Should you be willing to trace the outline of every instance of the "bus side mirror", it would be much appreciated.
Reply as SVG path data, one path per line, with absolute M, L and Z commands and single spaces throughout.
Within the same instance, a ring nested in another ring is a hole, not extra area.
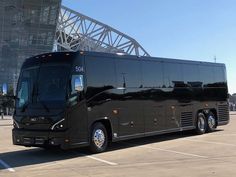
M 71 92 L 68 96 L 69 100 L 69 105 L 73 105 L 77 103 L 83 99 L 84 95 L 83 91 L 84 89 L 83 75 L 72 75 L 71 84 Z
M 83 75 L 74 75 L 72 78 L 72 90 L 76 92 L 80 92 L 84 90 L 84 88 Z
M 75 82 L 74 85 L 74 90 L 78 92 L 84 91 L 82 90 L 84 89 L 82 79 L 78 77 L 79 78 L 77 78 L 73 81 Z

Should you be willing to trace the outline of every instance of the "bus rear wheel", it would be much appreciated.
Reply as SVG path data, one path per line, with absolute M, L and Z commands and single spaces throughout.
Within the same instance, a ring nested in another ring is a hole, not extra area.
M 105 127 L 102 123 L 95 123 L 92 128 L 90 139 L 90 150 L 94 153 L 99 153 L 103 152 L 107 149 L 108 143 L 108 138 L 107 131 Z
M 216 129 L 217 125 L 217 121 L 215 116 L 211 111 L 207 116 L 207 132 L 212 132 Z
M 207 130 L 207 123 L 205 115 L 202 113 L 198 113 L 196 125 L 196 133 L 200 135 L 205 133 Z

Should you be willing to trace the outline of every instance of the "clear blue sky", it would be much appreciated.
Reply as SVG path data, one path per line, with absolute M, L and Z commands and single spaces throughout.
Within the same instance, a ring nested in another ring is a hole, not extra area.
M 210 61 L 214 62 L 214 56 L 216 56 L 217 62 L 225 63 L 227 68 L 229 91 L 231 93 L 236 93 L 236 6 L 236 0 L 116 0 L 62 0 L 63 4 L 64 5 L 81 13 L 96 19 L 117 29 L 124 33 L 125 33 L 136 39 L 152 56 L 177 58 L 193 60 Z

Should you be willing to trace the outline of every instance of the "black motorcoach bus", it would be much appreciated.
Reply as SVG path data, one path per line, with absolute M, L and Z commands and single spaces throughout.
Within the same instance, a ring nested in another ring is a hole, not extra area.
M 195 129 L 198 134 L 215 131 L 216 127 L 229 123 L 228 94 L 225 64 L 191 61 L 172 59 L 130 56 L 123 55 L 91 52 L 64 52 L 60 53 L 50 53 L 37 56 L 27 59 L 23 64 L 18 82 L 16 94 L 16 107 L 14 115 L 13 143 L 17 145 L 41 147 L 45 148 L 53 146 L 58 146 L 65 149 L 87 146 L 94 152 L 102 152 L 106 150 L 109 141 L 111 142 L 166 133 Z

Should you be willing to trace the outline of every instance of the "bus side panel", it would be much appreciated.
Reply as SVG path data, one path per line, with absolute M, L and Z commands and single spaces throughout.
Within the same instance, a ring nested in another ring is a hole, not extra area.
M 124 138 L 131 135 L 137 135 L 144 134 L 145 127 L 145 123 L 143 115 L 142 101 L 142 92 L 141 67 L 141 61 L 125 59 L 116 58 L 116 69 L 117 87 L 117 91 L 120 97 L 119 102 L 118 100 L 120 112 L 119 113 L 119 136 Z
M 86 70 L 87 90 L 85 96 L 87 101 L 88 113 L 88 128 L 90 132 L 94 122 L 108 119 L 111 125 L 112 137 L 114 132 L 117 136 L 118 130 L 117 124 L 118 118 L 118 114 L 117 116 L 116 111 L 118 111 L 117 102 L 116 100 L 119 99 L 119 95 L 117 95 L 116 90 L 116 81 L 115 62 L 113 59 L 105 56 L 85 56 Z
M 145 133 L 149 133 L 158 131 L 166 129 L 165 128 L 165 106 L 164 93 L 162 88 L 164 84 L 163 81 L 163 66 L 162 62 L 156 61 L 151 61 L 143 60 L 142 63 L 142 99 L 143 114 L 145 121 Z
M 118 90 L 117 92 L 121 93 L 120 94 L 120 100 L 117 100 L 117 107 L 119 111 L 118 115 L 119 121 L 119 136 L 123 137 L 126 136 L 144 133 L 144 125 L 145 127 L 143 116 L 143 112 L 142 102 L 139 97 L 138 95 L 139 91 L 139 89 L 132 88 L 128 88 L 124 90 Z
M 68 111 L 69 124 L 69 128 L 70 144 L 73 145 L 73 144 L 76 145 L 81 144 L 88 143 L 89 132 L 88 129 L 88 125 L 87 106 L 85 102 L 86 101 L 83 101 L 83 103 L 79 105 L 77 104 L 71 108 L 69 112 Z

